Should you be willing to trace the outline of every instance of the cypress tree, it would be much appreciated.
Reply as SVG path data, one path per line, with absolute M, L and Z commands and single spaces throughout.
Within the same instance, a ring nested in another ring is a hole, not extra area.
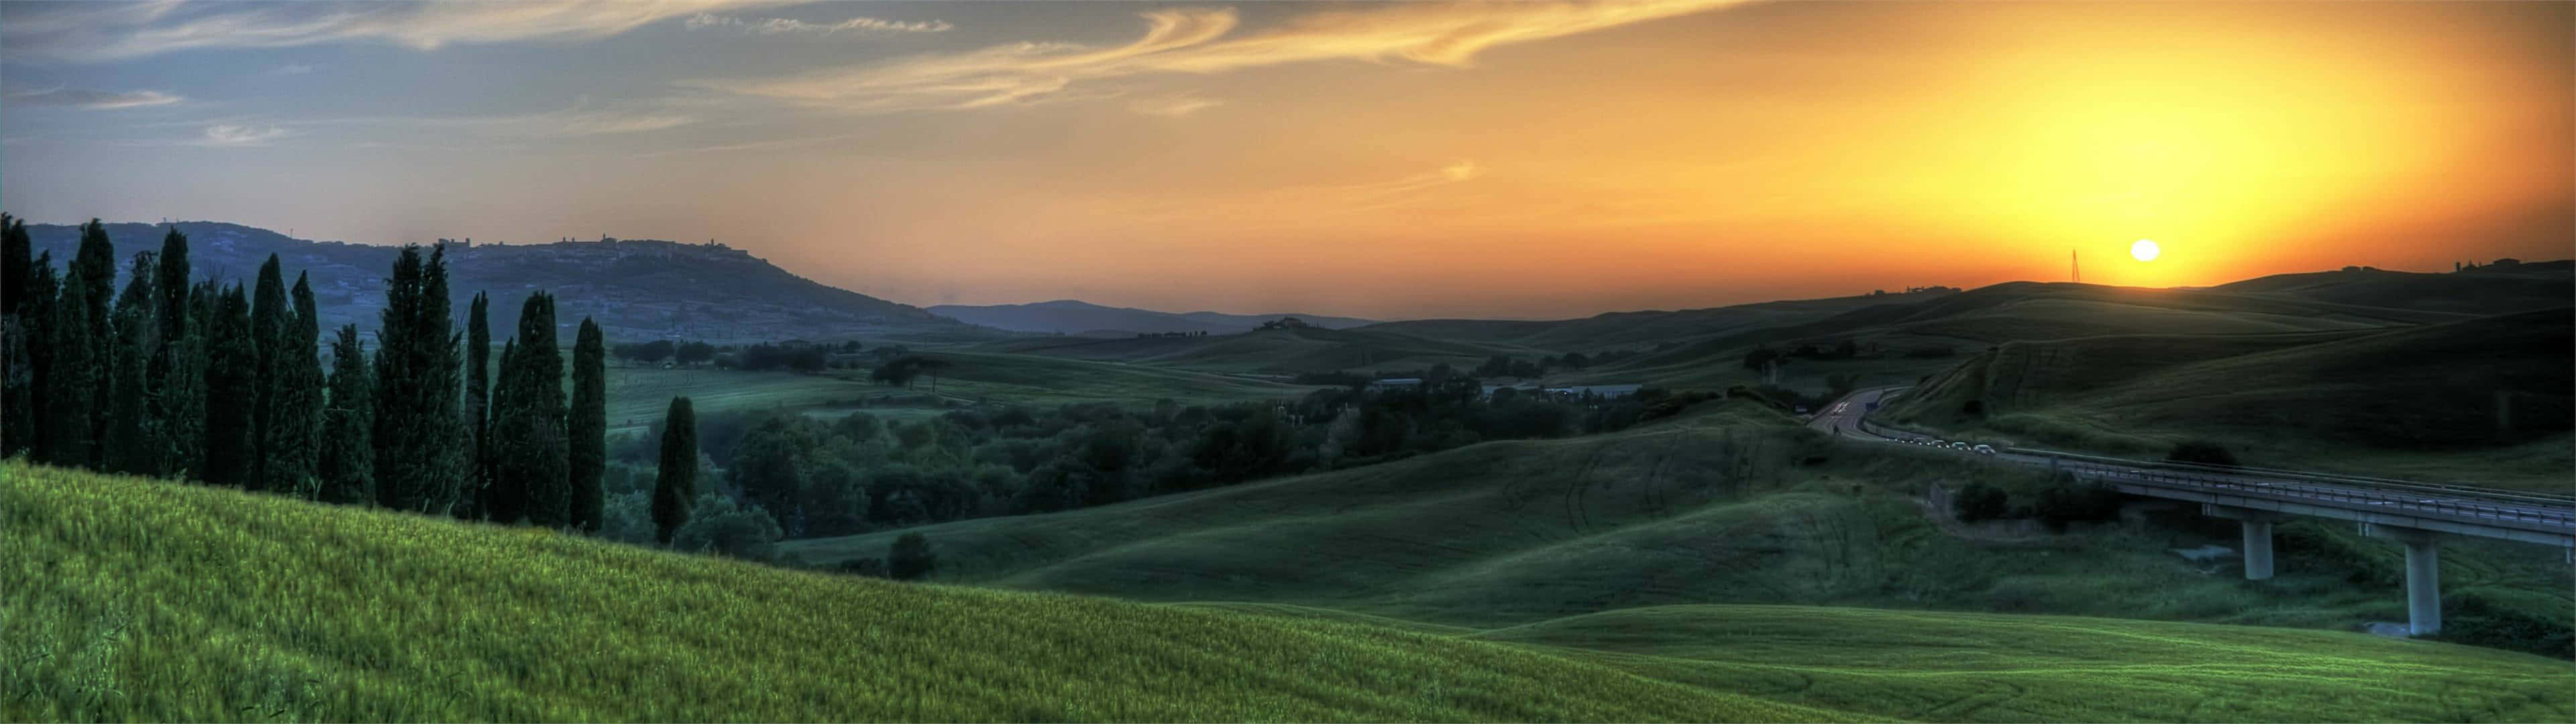
M 34 415 L 32 363 L 27 335 L 28 329 L 22 317 L 23 300 L 32 281 L 32 244 L 21 220 L 0 212 L 0 457 L 8 457 L 30 449 L 38 418 Z
M 697 470 L 696 426 L 691 401 L 685 397 L 674 397 L 666 413 L 660 451 L 658 475 L 652 501 L 652 516 L 656 526 L 658 542 L 667 547 L 677 531 L 689 519 L 690 507 L 696 496 L 694 483 Z
M 466 368 L 465 413 L 472 430 L 471 471 L 467 485 L 471 491 L 459 497 L 471 502 L 463 517 L 478 518 L 492 516 L 492 453 L 489 440 L 491 417 L 490 332 L 488 322 L 488 295 L 479 291 L 470 301 L 467 325 L 465 362 Z
M 605 435 L 605 348 L 602 329 L 586 317 L 580 326 L 573 352 L 571 403 L 566 425 L 568 430 L 571 520 L 573 526 L 585 532 L 598 532 L 604 513 L 603 476 L 606 462 Z
M 53 345 L 54 311 L 59 302 L 58 291 L 59 283 L 51 262 L 50 251 L 39 255 L 31 262 L 24 293 L 20 300 L 18 336 L 22 341 L 26 365 L 26 402 L 20 411 L 29 423 L 23 430 L 27 433 L 22 442 L 30 460 L 52 461 L 52 417 L 51 404 L 53 359 L 58 355 Z
M 240 284 L 227 287 L 210 305 L 208 322 L 201 326 L 207 343 L 205 382 L 203 459 L 199 466 L 201 480 L 211 485 L 244 487 L 256 485 L 258 441 L 253 424 L 257 390 L 257 353 L 251 336 L 251 304 Z
M 115 294 L 115 255 L 113 245 L 99 220 L 94 218 L 80 228 L 80 245 L 67 274 L 82 278 L 81 292 L 77 297 L 83 309 L 79 316 L 87 326 L 78 337 L 89 347 L 82 353 L 93 368 L 82 372 L 90 389 L 82 399 L 91 408 L 84 413 L 89 423 L 86 467 L 104 469 L 104 447 L 101 443 L 108 431 L 105 407 L 112 398 L 111 377 L 107 369 L 115 348 L 111 301 Z
M 442 247 L 431 250 L 425 262 L 419 245 L 409 245 L 399 255 L 388 283 L 387 303 L 381 315 L 373 378 L 376 404 L 374 410 L 375 476 L 381 504 L 395 509 L 445 515 L 455 506 L 466 465 L 463 449 L 470 440 L 459 406 L 458 339 L 453 335 Z
M 48 455 L 45 462 L 61 467 L 97 468 L 98 411 L 102 400 L 98 394 L 98 383 L 107 377 L 99 368 L 103 360 L 91 338 L 88 298 L 89 277 L 74 270 L 64 276 L 61 290 L 52 309 L 48 344 L 52 353 L 46 396 L 47 419 L 44 425 Z
M 557 343 L 552 296 L 537 291 L 526 299 L 518 320 L 518 332 L 505 355 L 494 408 L 503 414 L 494 420 L 492 436 L 496 443 L 495 485 L 509 489 L 507 495 L 523 502 L 525 518 L 533 525 L 563 527 L 571 523 L 571 500 L 562 361 Z
M 262 386 L 270 392 L 270 417 L 262 447 L 270 490 L 310 497 L 318 494 L 315 468 L 325 381 L 317 355 L 319 340 L 318 313 L 307 275 L 301 274 L 288 294 L 293 306 L 284 322 L 283 336 L 268 359 L 272 376 Z
M 101 439 L 107 470 L 154 477 L 161 474 L 162 453 L 154 446 L 160 432 L 151 415 L 157 389 L 148 373 L 153 355 L 160 345 L 159 323 L 161 299 L 156 290 L 157 253 L 145 250 L 134 255 L 126 289 L 118 297 L 113 313 L 114 343 L 110 370 L 112 395 L 108 407 L 108 434 Z
M 294 490 L 294 482 L 285 478 L 291 471 L 278 458 L 287 433 L 278 427 L 290 404 L 282 387 L 291 319 L 279 257 L 273 252 L 260 267 L 251 300 L 250 339 L 254 353 L 252 427 L 258 453 L 253 456 L 249 489 L 288 492 Z
M 486 451 L 492 468 L 492 479 L 484 492 L 485 514 L 494 522 L 519 523 L 528 517 L 528 491 L 522 478 L 504 470 L 515 470 L 515 456 L 519 447 L 495 438 L 493 448 Z M 505 341 L 499 357 L 500 366 L 499 385 L 490 401 L 491 431 L 497 435 L 517 428 L 522 398 L 515 387 L 519 384 L 517 369 L 518 351 L 514 337 Z
M 373 454 L 371 439 L 373 394 L 369 368 L 355 324 L 342 327 L 332 349 L 333 365 L 323 417 L 316 476 L 321 480 L 320 500 L 349 505 L 376 502 Z
M 174 227 L 165 236 L 158 260 L 156 287 L 161 295 L 158 326 L 161 339 L 147 373 L 157 388 L 152 411 L 157 433 L 151 443 L 161 453 L 160 474 L 183 478 L 199 464 L 203 450 L 204 352 L 202 336 L 193 331 L 195 296 L 191 291 L 187 238 Z

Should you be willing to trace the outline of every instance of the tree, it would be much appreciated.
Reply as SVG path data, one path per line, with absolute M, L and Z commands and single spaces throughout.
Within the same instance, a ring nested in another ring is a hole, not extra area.
M 316 472 L 321 484 L 319 498 L 326 502 L 349 504 L 376 502 L 373 454 L 371 442 L 373 394 L 369 368 L 356 325 L 350 324 L 340 329 L 332 350 L 333 363 L 324 412 Z
M 109 364 L 112 394 L 108 408 L 108 434 L 101 439 L 107 470 L 150 477 L 161 474 L 162 456 L 158 448 L 159 426 L 152 421 L 152 401 L 157 392 L 148 371 L 152 358 L 160 345 L 158 327 L 161 300 L 155 290 L 157 254 L 147 251 L 134 255 L 127 286 L 119 296 L 113 312 L 114 343 Z
M 102 402 L 97 385 L 105 376 L 99 368 L 105 361 L 93 341 L 87 302 L 89 278 L 76 269 L 63 277 L 61 291 L 51 308 L 52 318 L 47 325 L 50 339 L 44 343 L 52 355 L 45 394 L 47 418 L 43 426 L 48 463 L 66 467 L 95 468 L 97 461 L 98 411 Z
M 888 572 L 894 580 L 916 580 L 927 576 L 936 570 L 936 557 L 924 535 L 916 532 L 902 534 L 891 544 L 888 559 Z
M 2004 518 L 2009 512 L 2009 495 L 2004 489 L 1981 482 L 1971 482 L 1961 488 L 1952 500 L 1955 517 L 1962 522 L 1975 522 Z
M 2239 463 L 2233 454 L 2223 444 L 2206 440 L 2188 440 L 2175 445 L 2166 457 L 2168 461 L 2227 467 L 2237 467 Z
M 256 352 L 251 339 L 250 302 L 239 284 L 224 289 L 209 306 L 208 324 L 201 325 L 207 340 L 204 413 L 204 445 L 202 462 L 197 466 L 202 480 L 211 485 L 245 487 L 256 484 L 257 439 L 253 426 L 253 410 L 256 399 Z
M 156 287 L 160 294 L 159 321 L 160 342 L 146 371 L 156 389 L 151 412 L 158 433 L 150 443 L 163 456 L 157 467 L 161 475 L 184 476 L 194 471 L 201 461 L 203 448 L 205 350 L 202 332 L 195 327 L 194 307 L 199 301 L 189 280 L 190 267 L 187 237 L 174 228 L 166 233 L 157 260 Z
M 470 518 L 490 517 L 492 513 L 492 492 L 493 461 L 490 437 L 491 415 L 490 332 L 488 322 L 488 295 L 478 291 L 469 303 L 465 346 L 465 374 L 464 413 L 472 434 L 468 476 L 460 493 L 460 516 Z
M 318 495 L 316 469 L 326 382 L 317 354 L 320 345 L 317 307 L 307 274 L 300 273 L 288 294 L 293 306 L 281 343 L 271 361 L 275 378 L 268 383 L 274 395 L 272 423 L 264 449 L 267 454 L 272 491 L 291 492 L 309 498 Z
M 445 515 L 455 506 L 468 462 L 464 455 L 470 438 L 459 408 L 458 342 L 453 334 L 442 246 L 429 252 L 425 262 L 419 245 L 409 245 L 398 256 L 389 279 L 374 361 L 374 396 L 373 442 L 376 446 L 376 480 L 381 504 L 395 509 Z
M 33 365 L 28 325 L 21 314 L 32 282 L 32 244 L 22 221 L 6 214 L 0 214 L 0 457 L 8 457 L 30 448 L 39 417 L 35 414 Z
M 746 434 L 736 448 L 728 472 L 731 484 L 748 500 L 777 517 L 789 535 L 804 536 L 799 503 L 809 483 L 805 470 L 808 466 L 807 453 L 819 444 L 809 430 L 810 426 L 801 416 L 769 416 Z
M 571 523 L 580 530 L 594 533 L 601 529 L 604 502 L 603 475 L 606 465 L 605 346 L 602 330 L 593 320 L 585 317 L 578 331 L 573 356 L 571 405 L 566 422 L 569 441 L 568 464 L 571 493 Z
M 492 432 L 495 486 L 506 504 L 516 503 L 517 512 L 533 525 L 563 528 L 571 523 L 571 499 L 562 361 L 557 343 L 552 296 L 540 291 L 528 295 L 518 318 L 517 334 L 506 344 L 494 397 Z
M 658 475 L 652 505 L 652 514 L 660 543 L 670 545 L 678 529 L 689 520 L 690 506 L 696 495 L 694 482 L 697 466 L 696 422 L 689 397 L 674 397 L 666 413 L 660 451 Z
M 715 356 L 715 349 L 711 344 L 701 341 L 695 341 L 677 345 L 673 351 L 673 358 L 678 364 L 685 365 L 701 363 L 712 360 Z
M 54 308 L 59 304 L 58 290 L 59 284 L 48 252 L 39 254 L 30 264 L 17 318 L 17 337 L 27 362 L 22 383 L 26 395 L 24 403 L 9 405 L 28 422 L 22 429 L 27 434 L 18 442 L 34 461 L 52 460 L 51 403 L 53 361 L 58 355 L 53 343 Z
M 83 308 L 79 317 L 87 327 L 77 337 L 89 347 L 83 352 L 89 365 L 96 367 L 78 374 L 90 388 L 81 400 L 92 408 L 83 412 L 90 426 L 87 431 L 86 461 L 80 464 L 96 469 L 102 466 L 104 446 L 99 443 L 107 433 L 108 416 L 102 413 L 112 394 L 111 378 L 106 369 L 114 352 L 112 320 L 110 302 L 115 293 L 115 262 L 113 245 L 99 220 L 94 218 L 80 228 L 80 246 L 67 273 L 81 280 L 79 295 L 66 295 L 65 304 L 76 299 Z

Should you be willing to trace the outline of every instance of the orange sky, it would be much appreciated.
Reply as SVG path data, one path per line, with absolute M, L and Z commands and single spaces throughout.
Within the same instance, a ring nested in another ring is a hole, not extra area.
M 6 203 L 45 222 L 99 216 L 231 219 L 372 243 L 454 236 L 531 241 L 570 235 L 721 239 L 820 280 L 913 304 L 1022 302 L 1066 297 L 1162 309 L 1291 310 L 1383 317 L 1546 317 L 2065 277 L 2069 249 L 2084 254 L 2086 281 L 2168 287 L 2357 264 L 2432 271 L 2460 259 L 2569 257 L 2576 224 L 2576 5 L 2565 3 L 1743 3 L 1683 1 L 1651 4 L 1073 4 L 1068 6 L 761 3 L 714 12 L 832 22 L 854 14 L 951 28 L 824 40 L 721 31 L 758 25 L 658 19 L 583 40 L 484 56 L 526 57 L 535 123 L 567 114 L 565 134 L 439 139 L 448 124 L 371 133 L 364 124 L 307 122 L 286 102 L 230 124 L 279 131 L 244 148 L 148 147 L 50 137 L 37 110 L 7 109 Z M 78 158 L 132 172 L 144 152 L 200 158 L 162 171 L 159 185 L 51 168 Z M 188 62 L 186 53 L 109 61 L 11 59 L 10 72 L 107 71 Z M 605 62 L 631 43 L 670 44 L 704 42 L 706 61 Z M 263 170 L 293 192 L 217 184 L 205 167 Z M 396 46 L 373 50 L 424 66 L 476 48 Z M 2125 252 L 2140 237 L 2159 241 L 2165 256 L 2142 264 Z M 608 125 L 581 116 L 600 109 L 649 121 Z M 596 69 L 544 61 L 564 52 L 602 60 Z

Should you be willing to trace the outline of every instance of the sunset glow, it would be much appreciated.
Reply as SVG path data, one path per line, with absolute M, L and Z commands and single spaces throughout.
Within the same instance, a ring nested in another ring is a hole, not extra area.
M 5 206 L 38 220 L 219 218 L 357 242 L 642 237 L 725 241 L 822 281 L 913 304 L 1018 302 L 1062 298 L 1147 307 L 1290 308 L 1381 317 L 1557 317 L 2064 276 L 2065 250 L 2115 259 L 2129 239 L 2188 240 L 2188 255 L 2090 270 L 2089 283 L 2168 287 L 2357 264 L 2429 271 L 2465 259 L 2567 256 L 2576 209 L 2576 7 L 2563 3 L 1924 3 L 1062 4 L 709 2 L 681 9 L 614 3 L 489 19 L 479 4 L 387 5 L 358 20 L 315 22 L 298 6 L 198 6 L 162 15 L 93 4 L 6 3 Z M 405 88 L 354 100 L 349 88 Z M 509 94 L 477 81 L 512 76 Z

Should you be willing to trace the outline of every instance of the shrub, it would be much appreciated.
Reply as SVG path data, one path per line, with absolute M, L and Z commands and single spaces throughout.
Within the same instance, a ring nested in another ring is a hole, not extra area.
M 780 527 L 770 515 L 758 507 L 740 508 L 731 499 L 712 493 L 701 494 L 692 510 L 692 518 L 674 534 L 673 548 L 683 551 L 705 552 L 757 561 L 768 561 L 775 557 L 775 543 L 783 536 Z
M 2040 491 L 2031 511 L 2053 531 L 2062 532 L 2070 522 L 2117 520 L 2121 499 L 2118 493 L 2110 488 L 2081 483 L 2068 476 L 2061 475 Z
M 928 576 L 936 569 L 936 557 L 931 551 L 926 537 L 918 532 L 904 533 L 892 543 L 886 565 L 887 575 L 896 580 L 915 580 Z
M 2004 518 L 2010 513 L 2009 495 L 2000 488 L 1979 481 L 1969 483 L 1958 491 L 1952 498 L 1954 513 L 1961 522 L 1974 522 Z

